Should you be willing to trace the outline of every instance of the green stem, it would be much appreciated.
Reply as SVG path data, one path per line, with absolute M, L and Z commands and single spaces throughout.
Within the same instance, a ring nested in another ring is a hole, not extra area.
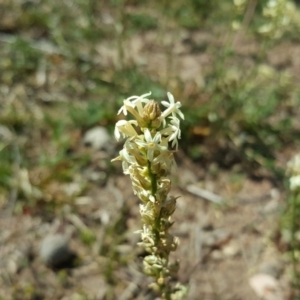
M 298 280 L 299 278 L 299 276 L 297 268 L 298 261 L 297 256 L 297 243 L 296 236 L 297 226 L 296 222 L 298 221 L 297 218 L 297 200 L 299 196 L 299 194 L 293 194 L 292 203 L 292 229 L 291 227 L 292 233 L 292 239 L 291 243 L 292 247 L 292 252 L 293 272 L 295 285 L 297 289 L 300 289 L 300 285 Z
M 155 195 L 157 190 L 157 186 L 156 175 L 151 172 L 151 163 L 148 159 L 148 164 L 147 164 L 149 176 L 151 181 L 151 193 L 154 197 Z
M 151 194 L 155 197 L 157 189 L 157 180 L 156 175 L 151 172 L 151 163 L 148 159 L 148 171 L 151 182 Z M 155 220 L 154 228 L 156 237 L 156 240 L 159 241 L 160 237 L 160 222 L 161 216 L 160 212 L 158 216 Z
M 157 179 L 156 175 L 151 172 L 151 163 L 148 159 L 147 168 L 148 166 L 148 172 L 151 182 L 151 194 L 156 198 L 155 196 L 157 191 Z M 155 220 L 154 226 L 154 230 L 156 238 L 156 243 L 158 244 L 160 239 L 160 235 L 161 213 L 161 209 L 158 215 Z M 160 285 L 160 291 L 162 295 L 163 291 L 165 293 L 164 298 L 166 300 L 171 300 L 171 294 L 170 287 L 166 284 L 162 285 Z M 158 250 L 158 253 L 154 253 L 154 254 L 162 257 L 163 256 Z M 160 278 L 156 278 L 157 280 Z

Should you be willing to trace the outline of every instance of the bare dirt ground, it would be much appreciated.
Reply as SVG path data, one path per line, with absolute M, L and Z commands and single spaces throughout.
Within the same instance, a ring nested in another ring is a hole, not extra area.
M 139 235 L 132 233 L 140 227 L 138 207 L 138 199 L 133 195 L 129 178 L 122 175 L 110 177 L 105 186 L 88 191 L 86 199 L 82 197 L 75 200 L 75 209 L 67 205 L 59 211 L 55 220 L 47 220 L 36 213 L 33 217 L 29 211 L 17 216 L 1 216 L 1 288 L 0 296 L 4 299 L 154 299 L 145 286 L 148 281 L 141 272 L 141 250 L 136 245 Z M 208 174 L 198 165 L 190 161 L 181 154 L 180 163 L 174 178 L 175 183 L 171 194 L 182 196 L 178 199 L 178 207 L 175 214 L 174 234 L 179 236 L 181 243 L 174 256 L 180 258 L 181 264 L 179 279 L 189 285 L 190 290 L 188 299 L 194 300 L 199 299 L 233 299 L 248 300 L 259 299 L 249 284 L 249 278 L 258 273 L 269 274 L 278 280 L 279 295 L 267 299 L 289 299 L 287 262 L 279 251 L 275 241 L 278 223 L 278 216 L 284 203 L 284 194 L 268 180 L 250 180 L 242 174 L 222 171 L 215 175 Z M 58 221 L 63 223 L 63 231 L 72 230 L 71 246 L 77 254 L 80 262 L 75 268 L 53 271 L 45 266 L 38 255 L 41 241 L 48 233 L 53 223 Z M 113 258 L 96 254 L 108 245 L 102 245 L 109 222 L 118 220 L 123 213 L 122 224 L 125 236 L 118 241 L 110 241 L 108 247 L 114 247 L 115 257 L 125 261 L 131 260 L 128 265 L 114 265 Z M 222 196 L 222 203 L 217 205 L 208 200 L 189 193 L 186 188 L 192 184 Z M 84 244 L 79 237 L 82 223 L 87 224 L 89 230 L 95 234 L 96 241 L 92 246 Z M 110 276 L 112 282 L 108 282 L 103 273 L 107 276 L 107 272 L 113 272 Z M 74 209 L 77 213 L 76 218 L 72 212 Z M 86 296 L 80 295 L 83 290 Z M 106 298 L 110 293 L 112 298 Z
M 76 163 L 72 159 L 55 167 L 49 171 L 37 166 L 19 171 L 24 187 L 9 192 L 9 200 L 1 202 L 0 223 L 0 300 L 83 300 L 87 299 L 112 300 L 154 300 L 156 296 L 148 289 L 149 280 L 141 271 L 143 250 L 137 246 L 139 235 L 133 232 L 140 230 L 139 201 L 133 194 L 129 178 L 122 174 L 120 166 L 113 170 L 106 163 L 114 156 L 105 152 L 86 148 L 81 144 L 84 132 L 72 131 L 67 133 L 74 138 L 76 146 L 72 150 L 79 156 L 83 154 L 91 157 L 91 164 L 73 175 L 71 182 L 62 182 L 55 177 L 56 173 Z M 240 164 L 224 170 L 211 160 L 205 167 L 191 159 L 182 151 L 177 155 L 178 169 L 173 176 L 172 195 L 179 196 L 172 233 L 180 238 L 180 245 L 172 257 L 181 261 L 179 280 L 189 286 L 188 300 L 291 300 L 291 267 L 284 251 L 287 247 L 286 238 L 279 233 L 279 218 L 286 202 L 286 194 L 282 184 L 275 181 L 269 173 L 249 174 Z M 192 31 L 175 29 L 162 36 L 153 31 L 134 35 L 124 40 L 124 61 L 133 65 L 153 79 L 166 84 L 170 89 L 188 99 L 192 96 L 197 98 L 196 104 L 211 100 L 201 90 L 205 84 L 205 73 L 214 62 L 208 50 L 196 50 L 211 47 L 222 47 L 232 36 L 197 30 Z M 57 98 L 66 103 L 74 97 L 64 93 L 63 78 L 71 76 L 73 66 L 61 54 L 51 53 L 50 58 L 53 63 L 45 73 L 40 70 L 28 78 L 33 87 L 31 91 L 26 82 L 3 88 L 5 98 L 21 107 L 31 97 L 37 101 L 30 108 L 38 121 L 42 119 L 41 112 Z M 54 234 L 60 234 L 66 237 L 75 258 L 63 267 L 57 268 L 47 267 L 41 256 L 41 246 L 46 237 Z M 276 69 L 287 68 L 296 79 L 300 75 L 299 45 L 284 41 L 269 52 L 265 61 Z M 119 55 L 115 40 L 105 39 L 96 44 L 91 60 L 101 70 L 107 68 L 107 73 L 99 79 L 113 85 L 114 72 L 119 66 Z M 256 53 L 258 46 L 251 38 L 242 38 L 234 47 L 242 72 L 255 63 L 251 57 Z M 41 131 L 24 139 L 36 138 L 36 143 L 29 152 L 33 156 L 40 151 L 56 156 L 55 148 L 48 145 L 50 138 Z M 43 194 L 34 207 L 24 202 L 24 190 L 34 195 L 38 192 L 33 188 L 43 182 Z M 287 152 L 277 153 L 276 163 L 283 168 L 293 152 L 290 146 Z M 263 284 L 265 279 L 257 279 L 259 275 L 268 275 L 274 284 Z M 198 127 L 200 139 L 210 134 L 202 131 L 211 129 Z M 80 81 L 73 83 L 80 93 Z M 206 145 L 208 154 L 214 150 L 212 146 Z M 14 93 L 18 96 L 12 101 L 8 96 Z M 299 129 L 299 121 L 294 119 L 295 127 Z M 47 80 L 41 80 L 45 74 Z

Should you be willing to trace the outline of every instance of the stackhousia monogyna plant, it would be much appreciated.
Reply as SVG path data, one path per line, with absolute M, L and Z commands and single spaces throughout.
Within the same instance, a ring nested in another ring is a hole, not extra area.
M 152 94 L 150 93 L 139 96 L 133 96 L 126 99 L 118 113 L 130 114 L 135 118 L 130 120 L 121 120 L 116 123 L 115 136 L 117 140 L 126 139 L 119 156 L 112 161 L 118 160 L 122 161 L 123 172 L 130 176 L 134 193 L 141 199 L 140 212 L 142 221 L 141 240 L 141 244 L 149 254 L 144 259 L 144 273 L 155 278 L 155 282 L 151 284 L 152 288 L 159 293 L 163 299 L 182 299 L 188 290 L 180 284 L 173 285 L 171 281 L 177 274 L 179 266 L 178 261 L 172 263 L 168 260 L 170 252 L 176 250 L 179 240 L 168 231 L 172 225 L 171 216 L 174 212 L 176 207 L 176 197 L 168 195 L 171 188 L 171 182 L 169 175 L 175 165 L 174 154 L 178 148 L 178 141 L 181 135 L 179 118 L 184 119 L 184 114 L 180 111 L 181 103 L 175 101 L 172 94 L 168 93 L 168 101 L 161 101 L 161 105 L 166 109 L 162 110 L 158 102 L 146 98 Z

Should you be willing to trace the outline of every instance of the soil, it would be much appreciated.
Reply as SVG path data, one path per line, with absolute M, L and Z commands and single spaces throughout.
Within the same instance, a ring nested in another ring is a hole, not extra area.
M 133 195 L 129 178 L 124 175 L 111 176 L 103 187 L 96 187 L 88 193 L 86 202 L 75 199 L 75 208 L 78 218 L 87 225 L 89 230 L 95 234 L 95 243 L 85 244 L 80 235 L 81 230 L 71 217 L 70 207 L 62 207 L 65 212 L 51 220 L 29 212 L 13 216 L 5 215 L 0 219 L 1 233 L 1 265 L 0 298 L 5 299 L 152 299 L 156 298 L 147 289 L 148 279 L 141 273 L 141 261 L 142 249 L 136 246 L 139 236 L 133 232 L 140 227 L 138 207 L 138 199 Z M 277 278 L 285 299 L 289 299 L 289 266 L 287 261 L 279 250 L 275 237 L 278 230 L 278 217 L 284 205 L 285 197 L 284 193 L 267 179 L 253 180 L 242 174 L 220 170 L 217 175 L 206 172 L 198 165 L 187 158 L 181 153 L 177 172 L 174 174 L 172 194 L 180 196 L 174 217 L 175 223 L 171 232 L 180 238 L 180 245 L 172 258 L 179 258 L 181 262 L 179 280 L 189 286 L 189 300 L 201 299 L 206 300 L 225 299 L 248 300 L 259 299 L 249 285 L 249 278 L 255 274 L 274 269 L 271 275 Z M 60 231 L 68 231 L 71 227 L 72 235 L 70 244 L 78 256 L 79 263 L 66 269 L 54 270 L 45 266 L 38 255 L 41 242 L 58 220 L 62 225 Z M 190 183 L 217 194 L 222 197 L 222 204 L 217 204 L 187 192 L 186 188 Z M 110 223 L 122 222 L 122 238 L 113 237 L 117 240 L 103 243 L 106 230 L 111 230 Z M 112 251 L 102 250 L 107 247 L 113 247 Z M 128 262 L 122 266 L 121 260 Z M 80 296 L 82 291 L 87 296 Z
M 87 153 L 93 156 L 94 167 L 79 175 L 71 185 L 64 185 L 57 180 L 47 183 L 46 198 L 36 202 L 34 206 L 19 205 L 23 198 L 17 191 L 12 191 L 7 205 L 0 208 L 0 299 L 7 300 L 83 300 L 87 299 L 110 300 L 150 300 L 159 299 L 147 288 L 151 280 L 141 273 L 144 251 L 136 245 L 140 237 L 134 232 L 140 229 L 139 200 L 133 195 L 130 179 L 122 174 L 119 164 L 113 172 L 105 163 L 113 157 L 93 150 Z M 289 247 L 279 228 L 279 218 L 285 206 L 287 197 L 282 184 L 278 184 L 269 176 L 251 176 L 240 166 L 222 169 L 211 162 L 204 166 L 192 160 L 181 151 L 177 156 L 178 168 L 173 177 L 172 195 L 179 196 L 172 233 L 180 238 L 180 244 L 172 259 L 180 259 L 181 265 L 178 279 L 189 287 L 188 300 L 248 300 L 261 299 L 251 286 L 249 280 L 258 274 L 267 274 L 275 279 L 280 296 L 274 296 L 267 290 L 268 300 L 290 300 L 292 293 L 290 286 L 291 267 L 284 251 Z M 196 48 L 204 49 L 209 45 L 222 47 L 228 36 L 216 39 L 211 32 L 179 30 L 169 31 L 162 45 L 155 32 L 149 32 L 127 38 L 123 60 L 139 67 L 143 72 L 161 82 L 169 80 L 169 86 L 179 90 L 178 79 L 182 84 L 186 99 L 197 94 L 204 84 L 204 72 L 212 64 L 211 55 L 206 51 L 192 51 Z M 41 242 L 50 234 L 66 234 L 69 238 L 70 249 L 75 253 L 75 259 L 63 268 L 53 268 L 44 264 L 39 255 Z M 286 67 L 295 78 L 299 78 L 299 45 L 282 42 L 268 54 L 267 60 L 275 69 Z M 117 69 L 118 52 L 113 41 L 108 39 L 95 46 L 99 68 Z M 250 39 L 246 41 L 241 38 L 235 49 L 245 67 L 254 63 L 250 57 L 257 51 L 257 45 Z M 222 199 L 219 203 L 188 192 L 190 184 Z M 43 169 L 38 167 L 30 171 L 29 180 L 32 184 L 47 175 Z M 277 153 L 279 163 L 283 167 L 291 156 L 292 149 L 289 153 Z M 76 196 L 76 190 L 83 179 L 88 182 L 83 196 Z M 54 86 L 58 86 L 61 75 L 58 70 Z M 199 101 L 210 101 L 200 92 Z M 76 139 L 82 139 L 79 132 L 72 132 Z M 47 147 L 46 137 L 43 150 L 51 152 Z M 63 189 L 65 193 L 54 194 Z M 37 94 L 44 91 L 42 86 Z M 109 71 L 107 82 L 111 80 Z M 74 149 L 79 153 L 84 149 Z M 95 172 L 97 178 L 91 178 Z M 53 197 L 57 201 L 52 205 Z M 173 55 L 169 55 L 171 48 Z M 201 136 L 208 134 L 201 132 Z

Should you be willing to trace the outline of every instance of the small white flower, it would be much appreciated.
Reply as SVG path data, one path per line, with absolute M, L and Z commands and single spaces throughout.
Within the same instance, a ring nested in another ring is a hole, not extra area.
M 150 200 L 153 204 L 154 202 L 155 204 L 156 198 L 152 195 L 150 190 L 146 190 L 140 186 L 138 181 L 137 180 L 133 180 L 133 189 L 135 194 L 145 203 L 146 203 Z
M 300 154 L 297 155 L 290 160 L 287 165 L 287 169 L 290 174 L 295 175 L 300 175 Z
M 167 138 L 168 142 L 171 142 L 172 140 L 172 147 L 176 146 L 175 147 L 177 151 L 178 147 L 178 139 L 181 139 L 180 121 L 177 117 L 171 116 L 170 118 L 171 120 L 169 125 L 168 123 L 168 127 L 160 131 L 161 134 Z
M 160 164 L 160 167 L 168 172 L 168 173 L 174 171 L 175 168 L 176 170 L 176 163 L 174 159 L 173 153 L 169 151 L 163 151 L 157 157 L 156 156 L 152 162 L 152 164 L 155 168 L 155 165 Z
M 124 105 L 119 109 L 118 113 L 119 115 L 122 111 L 124 115 L 127 115 L 127 108 L 130 107 L 131 107 L 134 109 L 136 106 L 138 110 L 138 112 L 141 116 L 143 109 L 142 103 L 148 103 L 150 100 L 144 97 L 150 96 L 151 94 L 151 92 L 139 96 L 132 96 L 128 98 L 123 101 Z
M 151 92 L 144 94 L 140 96 L 132 96 L 126 99 L 129 101 L 131 101 L 133 108 L 137 107 L 138 112 L 141 116 L 143 112 L 143 107 L 142 103 L 144 103 L 146 104 L 150 102 L 150 100 L 144 97 L 147 97 L 151 95 Z
M 279 4 L 277 0 L 270 0 L 267 4 L 267 6 L 271 7 L 275 7 Z
M 168 178 L 162 178 L 158 180 L 158 189 L 160 189 L 166 192 L 166 194 L 168 194 L 171 188 L 171 180 Z
M 144 222 L 146 225 L 150 225 L 154 223 L 152 222 L 155 222 L 155 215 L 151 206 L 153 206 L 154 205 L 150 202 L 146 203 L 148 204 L 140 204 L 140 213 Z
M 289 179 L 290 183 L 290 187 L 291 191 L 295 191 L 300 189 L 300 175 L 296 175 L 298 176 L 294 176 Z
M 147 158 L 145 154 L 139 149 L 137 144 L 136 144 L 134 139 L 128 139 L 125 144 L 124 147 L 129 155 L 132 155 L 135 159 L 138 165 L 142 165 L 143 166 L 147 164 Z
M 172 94 L 168 92 L 167 94 L 168 96 L 169 102 L 165 101 L 163 101 L 161 102 L 163 106 L 167 107 L 167 109 L 163 112 L 161 116 L 162 120 L 164 120 L 168 115 L 172 113 L 172 116 L 175 117 L 177 113 L 182 119 L 184 119 L 184 115 L 183 114 L 180 110 L 181 104 L 180 102 L 175 102 L 174 98 Z
M 120 155 L 112 160 L 112 162 L 119 160 L 123 161 L 122 162 L 122 166 L 124 174 L 129 174 L 129 168 L 132 164 L 136 164 L 137 166 L 137 161 L 135 157 L 135 156 L 129 154 L 129 153 L 125 147 L 119 152 Z
M 135 186 L 139 187 L 148 191 L 149 190 L 151 189 L 151 184 L 150 179 L 147 175 L 146 177 L 145 175 L 147 171 L 147 168 L 138 166 L 133 164 L 134 165 L 130 165 L 128 170 L 131 178 L 133 187 L 136 192 L 138 192 L 139 191 L 135 189 Z
M 138 134 L 132 125 L 137 125 L 137 122 L 134 120 L 127 121 L 125 120 L 119 120 L 116 124 L 114 134 L 116 139 L 119 140 L 122 138 L 126 137 L 130 137 L 135 136 Z
M 145 141 L 139 140 L 137 138 L 136 142 L 138 145 L 145 148 L 147 152 L 147 159 L 151 162 L 153 161 L 154 155 L 154 151 L 158 150 L 159 152 L 167 150 L 164 146 L 160 145 L 161 139 L 161 135 L 158 131 L 153 138 L 149 129 L 145 129 L 144 133 L 144 137 Z
M 152 232 L 151 232 L 150 228 L 145 225 L 144 225 L 142 230 L 141 233 L 141 237 L 142 241 L 146 242 L 146 241 L 150 243 L 151 245 L 155 245 L 154 237 Z

